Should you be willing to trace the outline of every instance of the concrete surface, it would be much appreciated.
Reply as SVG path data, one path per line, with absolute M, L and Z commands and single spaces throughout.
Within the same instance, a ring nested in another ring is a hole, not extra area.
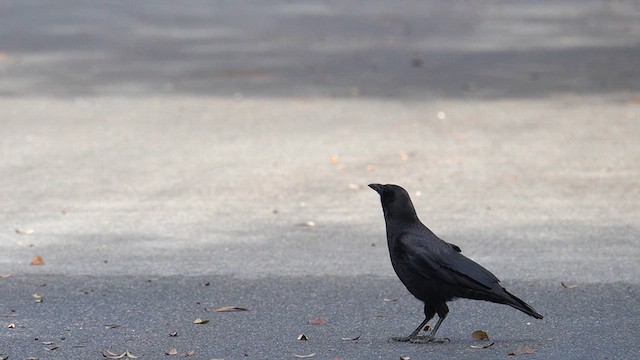
M 314 353 L 316 359 L 499 358 L 527 344 L 535 350 L 532 359 L 632 359 L 638 356 L 640 229 L 640 66 L 640 7 L 632 1 L 488 2 L 405 1 L 392 8 L 385 2 L 96 2 L 5 1 L 0 6 L 0 289 L 0 353 L 15 358 L 101 359 L 103 350 L 132 353 L 148 359 L 171 357 L 163 354 L 175 345 L 181 356 L 193 349 L 195 359 L 283 359 Z M 541 322 L 499 305 L 463 300 L 451 304 L 452 312 L 439 332 L 452 340 L 445 345 L 391 344 L 385 339 L 410 332 L 421 319 L 421 305 L 402 288 L 389 263 L 379 199 L 366 183 L 400 183 L 411 193 L 420 217 L 433 231 L 494 272 L 507 287 L 546 316 Z M 473 349 L 472 330 L 487 330 L 495 344 L 488 349 Z M 226 305 L 245 306 L 249 312 L 215 313 L 205 310 Z M 315 316 L 327 319 L 326 325 L 307 325 Z M 44 266 L 29 265 L 37 254 L 45 260 Z M 211 320 L 207 325 L 192 324 L 199 317 Z M 33 293 L 43 294 L 43 301 L 36 304 Z M 302 332 L 310 338 L 307 342 L 295 339 Z

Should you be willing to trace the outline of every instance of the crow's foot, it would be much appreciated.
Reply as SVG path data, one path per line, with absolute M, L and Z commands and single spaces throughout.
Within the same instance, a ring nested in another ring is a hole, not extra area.
M 409 342 L 411 339 L 412 338 L 408 336 L 406 337 L 392 337 L 388 340 L 391 342 Z
M 450 338 L 436 338 L 432 336 L 428 335 L 429 336 L 416 336 L 409 339 L 409 342 L 414 343 L 441 343 L 450 342 Z
M 416 336 L 398 337 L 392 337 L 389 341 L 399 342 L 422 343 L 439 343 L 450 342 L 450 339 L 446 338 L 436 338 L 428 335 L 424 336 L 414 335 Z

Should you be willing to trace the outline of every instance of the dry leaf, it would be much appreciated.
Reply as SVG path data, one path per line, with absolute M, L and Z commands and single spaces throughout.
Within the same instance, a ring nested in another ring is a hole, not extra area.
M 472 333 L 472 338 L 476 340 L 489 340 L 489 337 L 487 332 L 481 330 L 477 330 Z
M 164 353 L 167 355 L 178 355 L 178 352 L 176 348 L 174 347 L 170 349 L 166 352 Z
M 188 351 L 185 355 L 185 357 L 195 356 L 196 354 L 196 352 L 192 350 L 193 351 Z
M 533 349 L 526 344 L 519 349 L 508 353 L 508 355 L 512 356 L 516 356 L 521 355 L 531 354 L 535 352 L 534 349 Z
M 578 286 L 574 284 L 570 284 L 563 282 L 561 282 L 561 284 L 564 288 L 569 289 L 571 289 L 576 287 Z
M 36 303 L 40 303 L 43 302 L 44 295 L 40 293 L 35 293 L 32 295 L 35 300 Z
M 398 301 L 398 298 L 384 298 L 383 301 L 388 302 L 394 302 Z
M 119 355 L 108 350 L 104 350 L 103 353 L 103 357 L 105 357 L 115 359 L 120 358 L 121 355 Z
M 225 306 L 217 308 L 213 311 L 218 312 L 225 312 L 244 311 L 249 311 L 249 309 L 247 308 L 236 306 Z
M 310 353 L 312 354 L 304 355 L 292 354 L 295 356 L 293 357 L 302 358 L 310 358 L 315 356 L 317 354 L 315 353 Z
M 630 98 L 626 100 L 625 101 L 626 104 L 640 104 L 640 96 L 636 96 L 631 98 Z
M 301 334 L 299 335 L 298 335 L 297 339 L 300 340 L 304 340 L 302 341 L 308 340 L 308 338 L 305 334 Z
M 317 317 L 319 318 L 314 318 L 309 320 L 308 323 L 308 324 L 313 325 L 325 325 L 327 322 L 327 320 L 322 318 Z
M 45 264 L 44 261 L 41 256 L 37 255 L 39 256 L 35 256 L 31 263 L 31 265 L 43 265 Z
M 114 353 L 110 351 L 106 350 L 104 351 L 103 352 L 103 357 L 105 357 L 111 359 L 117 359 L 128 358 L 133 359 L 138 358 L 138 357 L 134 355 L 127 350 L 124 353 L 120 354 Z
M 474 349 L 485 349 L 490 347 L 494 345 L 495 343 L 496 342 L 492 342 L 486 345 L 471 345 L 470 347 Z
M 198 318 L 194 320 L 194 324 L 206 324 L 210 321 L 208 320 L 204 320 L 200 318 Z
M 34 233 L 36 231 L 33 229 L 20 229 L 16 228 L 15 231 L 17 234 L 26 235 L 30 235 Z
M 137 356 L 136 356 L 131 353 L 127 350 L 124 354 L 126 358 L 128 358 L 135 359 L 139 357 Z
M 7 328 L 16 328 L 16 327 L 15 323 L 11 323 L 7 325 Z
M 346 341 L 352 341 L 357 340 L 359 339 L 361 335 L 357 335 L 359 336 L 351 337 L 345 337 L 341 338 L 341 340 Z

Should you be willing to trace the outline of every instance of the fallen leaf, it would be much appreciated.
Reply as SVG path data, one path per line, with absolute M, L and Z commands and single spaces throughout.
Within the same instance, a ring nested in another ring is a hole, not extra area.
M 170 349 L 166 352 L 164 353 L 167 355 L 178 355 L 178 352 L 176 348 L 174 347 Z
M 471 345 L 470 347 L 474 349 L 483 349 L 488 348 L 494 345 L 495 343 L 496 342 L 492 342 L 486 345 Z
M 534 349 L 533 349 L 526 344 L 525 344 L 519 349 L 508 353 L 508 355 L 512 356 L 516 356 L 521 355 L 531 354 L 535 352 Z
M 26 235 L 30 235 L 35 233 L 35 230 L 33 229 L 20 229 L 16 228 L 15 231 L 17 234 Z
M 625 101 L 626 104 L 640 104 L 640 96 L 636 96 L 631 98 L 630 98 L 626 100 Z
M 177 337 L 178 335 L 178 333 L 177 332 L 173 332 L 168 335 L 171 337 Z
M 33 265 L 44 265 L 45 263 L 42 257 L 38 255 L 37 257 L 36 255 L 30 264 Z
M 16 327 L 15 323 L 11 323 L 7 325 L 7 328 L 16 328 Z
M 327 322 L 327 320 L 322 318 L 317 317 L 319 318 L 314 318 L 309 320 L 308 323 L 308 324 L 313 325 L 325 325 Z
M 208 320 L 206 320 L 199 318 L 198 318 L 194 320 L 194 324 L 206 324 L 210 321 Z
M 106 350 L 104 351 L 103 352 L 103 357 L 105 357 L 111 359 L 116 359 L 129 358 L 134 359 L 139 357 L 137 356 L 136 356 L 131 353 L 127 350 L 123 353 L 121 354 L 114 353 L 110 351 Z
M 193 351 L 188 351 L 185 355 L 185 357 L 189 357 L 197 355 L 196 354 L 196 352 L 192 350 Z
M 476 340 L 489 340 L 489 337 L 487 332 L 481 330 L 477 330 L 472 333 L 472 338 Z
M 317 354 L 315 353 L 310 353 L 312 354 L 304 355 L 292 354 L 295 356 L 293 357 L 300 358 L 310 358 L 315 356 Z
M 0 278 L 2 279 L 9 278 L 13 275 L 9 274 L 0 274 Z
M 43 302 L 44 295 L 40 293 L 34 293 L 32 296 L 35 300 L 36 303 L 40 303 Z
M 134 359 L 139 357 L 137 356 L 136 356 L 131 353 L 127 350 L 125 353 L 125 356 L 128 358 L 132 358 Z
M 383 298 L 383 301 L 388 302 L 394 302 L 398 301 L 398 298 Z
M 247 308 L 236 306 L 225 306 L 217 308 L 213 311 L 218 312 L 225 312 L 244 311 L 249 311 L 249 309 Z
M 300 334 L 299 336 L 298 334 L 297 340 L 301 340 L 305 341 L 309 339 L 308 338 L 305 334 Z
M 359 339 L 361 335 L 357 335 L 359 336 L 351 337 L 344 337 L 340 339 L 343 341 L 354 341 Z
M 571 289 L 576 287 L 578 286 L 574 284 L 564 283 L 566 282 L 561 282 L 561 284 L 564 288 L 569 289 Z

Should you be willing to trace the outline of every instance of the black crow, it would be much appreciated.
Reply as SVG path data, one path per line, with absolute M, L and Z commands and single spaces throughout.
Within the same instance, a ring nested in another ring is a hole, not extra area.
M 442 342 L 434 336 L 449 311 L 446 302 L 459 298 L 482 300 L 508 305 L 538 319 L 544 318 L 529 305 L 503 288 L 493 274 L 475 262 L 462 255 L 459 247 L 441 240 L 419 220 L 409 195 L 402 187 L 395 185 L 372 184 L 368 186 L 380 194 L 385 220 L 388 246 L 392 265 L 397 275 L 409 292 L 424 303 L 425 320 L 407 337 L 395 337 L 391 340 L 406 342 Z M 437 313 L 439 318 L 432 331 L 426 337 L 417 335 Z

